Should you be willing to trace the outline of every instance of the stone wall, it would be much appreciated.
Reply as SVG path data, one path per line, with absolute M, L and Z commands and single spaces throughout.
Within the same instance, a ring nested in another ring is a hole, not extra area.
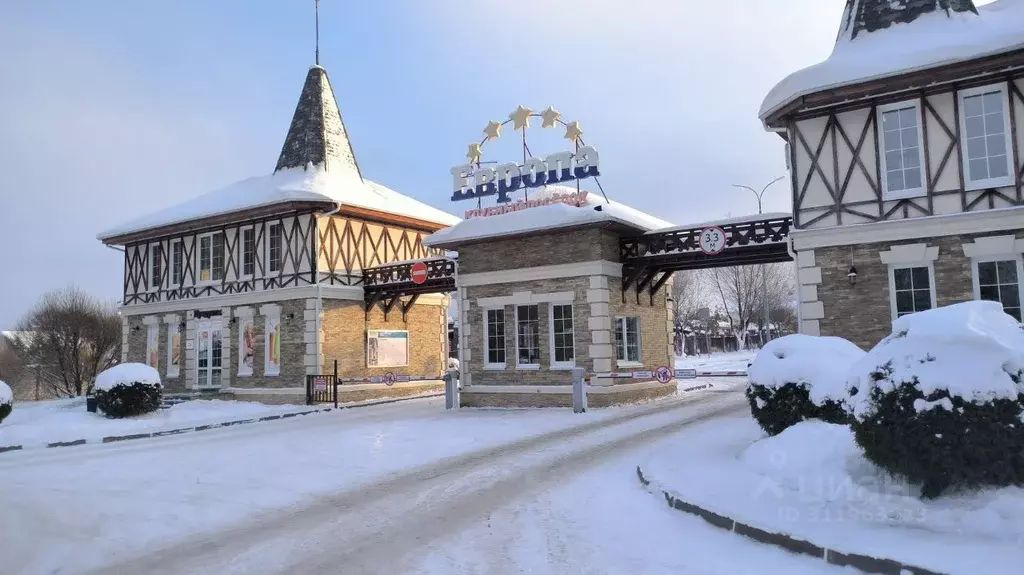
M 459 249 L 459 273 L 474 273 L 601 260 L 619 262 L 619 236 L 612 232 L 595 228 L 584 229 L 478 243 Z
M 375 306 L 367 320 L 362 301 L 324 300 L 322 325 L 323 337 L 323 372 L 330 373 L 333 369 L 333 360 L 338 359 L 339 375 L 343 377 L 358 377 L 379 376 L 389 372 L 399 375 L 430 376 L 441 376 L 447 367 L 447 306 L 424 303 L 417 303 L 410 309 L 404 322 L 398 304 L 391 312 L 386 322 L 381 306 Z M 409 330 L 409 365 L 405 367 L 367 367 L 367 330 Z
M 232 387 L 247 388 L 282 388 L 287 387 L 304 388 L 306 371 L 305 366 L 305 357 L 306 347 L 304 339 L 305 323 L 304 317 L 305 299 L 297 299 L 241 307 L 250 308 L 253 319 L 254 353 L 252 376 L 238 376 L 240 356 L 239 349 L 239 321 L 230 322 L 228 316 L 223 319 L 230 327 L 229 341 L 223 343 L 230 348 L 229 361 L 225 363 L 225 381 L 230 381 Z M 281 322 L 281 358 L 280 375 L 266 375 L 265 365 L 266 349 L 266 315 L 260 311 L 271 311 L 271 306 L 279 306 Z M 239 310 L 235 307 L 232 315 L 239 316 Z M 294 401 L 294 397 L 289 397 L 289 401 Z
M 990 237 L 994 234 L 933 237 L 902 241 L 820 248 L 800 251 L 799 256 L 803 324 L 800 329 L 804 333 L 838 336 L 848 339 L 867 351 L 891 332 L 892 315 L 889 282 L 889 265 L 883 261 L 882 253 L 893 253 L 894 246 L 898 252 L 901 246 L 920 245 L 939 249 L 929 251 L 927 257 L 935 256 L 933 262 L 936 306 L 942 306 L 974 299 L 972 260 L 965 253 L 963 244 L 972 244 L 976 239 Z M 856 284 L 850 285 L 847 275 L 852 264 L 858 273 Z M 897 267 L 919 265 L 908 262 Z

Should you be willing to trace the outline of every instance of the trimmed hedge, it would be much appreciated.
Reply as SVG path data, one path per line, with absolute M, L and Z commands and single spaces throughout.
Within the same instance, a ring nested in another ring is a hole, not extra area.
M 923 498 L 934 498 L 952 490 L 1024 484 L 1024 393 L 1016 399 L 996 399 L 983 403 L 970 402 L 941 388 L 926 395 L 919 388 L 918 379 L 900 383 L 888 392 L 877 386 L 871 388 L 869 398 L 872 409 L 863 419 L 854 419 L 851 424 L 856 441 L 870 461 L 891 474 L 903 477 L 920 486 Z M 890 376 L 890 366 L 883 366 L 871 376 L 877 382 Z
M 850 417 L 842 403 L 827 399 L 819 406 L 811 400 L 807 384 L 788 383 L 775 389 L 751 383 L 747 386 L 746 394 L 753 416 L 761 428 L 771 436 L 777 435 L 792 425 L 810 419 L 819 419 L 825 422 L 844 425 L 850 423 Z
M 136 416 L 155 411 L 160 407 L 162 400 L 162 392 L 160 384 L 150 384 L 137 382 L 117 384 L 107 391 L 97 390 L 95 394 L 97 398 L 97 406 L 107 417 L 120 418 Z

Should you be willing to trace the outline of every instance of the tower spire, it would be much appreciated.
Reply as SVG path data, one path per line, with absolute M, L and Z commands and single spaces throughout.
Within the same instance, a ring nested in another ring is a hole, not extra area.
M 319 54 L 319 0 L 315 0 L 315 26 L 316 30 L 315 43 L 315 63 L 318 67 L 320 65 Z

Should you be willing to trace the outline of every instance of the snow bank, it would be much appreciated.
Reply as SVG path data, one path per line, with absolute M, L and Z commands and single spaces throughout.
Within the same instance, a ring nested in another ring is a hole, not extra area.
M 1001 303 L 988 301 L 970 301 L 904 316 L 893 322 L 893 332 L 850 368 L 847 386 L 859 390 L 850 402 L 858 419 L 864 419 L 871 411 L 870 392 L 873 387 L 880 387 L 884 391 L 894 390 L 901 383 L 917 380 L 916 387 L 926 396 L 937 390 L 947 390 L 952 395 L 977 403 L 985 403 L 994 399 L 1016 399 L 1019 393 L 1024 393 L 1024 386 L 1013 381 L 1024 371 L 1024 331 L 1016 320 L 1002 311 Z M 879 381 L 872 381 L 871 374 L 880 371 L 888 374 Z M 935 406 L 920 405 L 919 409 L 930 409 Z
M 822 62 L 791 74 L 772 89 L 763 102 L 759 115 L 762 119 L 801 96 L 854 83 L 872 80 L 1011 51 L 1024 47 L 1024 0 L 999 0 L 978 8 L 979 15 L 954 13 L 949 17 L 941 10 L 925 14 L 910 24 L 895 24 L 888 28 L 869 33 L 862 33 L 852 40 L 840 38 L 829 58 Z
M 97 376 L 95 390 L 108 391 L 117 385 L 137 382 L 160 386 L 161 382 L 159 374 L 157 370 L 147 365 L 138 363 L 123 363 L 102 372 Z
M 865 352 L 852 343 L 842 338 L 791 334 L 767 343 L 747 370 L 750 383 L 772 389 L 778 389 L 788 383 L 803 384 L 808 387 L 811 401 L 820 406 L 827 399 L 839 402 L 847 398 L 846 381 L 850 366 L 863 357 Z
M 401 215 L 445 225 L 457 224 L 460 219 L 374 182 L 308 165 L 307 169 L 285 169 L 270 175 L 248 178 L 224 188 L 150 214 L 105 231 L 97 236 L 100 240 L 147 229 L 254 208 L 295 201 L 323 202 L 370 209 L 386 213 Z
M 13 404 L 13 393 L 10 387 L 4 381 L 0 380 L 0 404 L 5 404 L 9 405 Z
M 451 227 L 434 233 L 423 240 L 424 245 L 433 246 L 450 245 L 455 242 L 471 241 L 501 236 L 528 233 L 608 222 L 616 222 L 644 231 L 672 227 L 671 223 L 616 202 L 608 202 L 599 194 L 587 193 L 586 206 L 576 207 L 559 203 L 531 208 L 504 214 L 467 219 Z M 530 199 L 546 198 L 553 194 L 576 193 L 575 187 L 552 185 L 530 193 Z

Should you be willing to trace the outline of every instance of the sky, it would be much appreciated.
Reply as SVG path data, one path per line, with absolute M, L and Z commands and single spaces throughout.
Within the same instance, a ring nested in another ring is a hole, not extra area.
M 586 142 L 601 151 L 602 184 L 609 197 L 681 225 L 756 212 L 755 196 L 732 183 L 759 188 L 786 172 L 782 139 L 764 131 L 756 115 L 765 94 L 788 73 L 822 60 L 832 51 L 844 0 L 718 0 L 714 1 L 620 0 L 383 0 L 376 2 L 321 0 L 320 50 L 364 176 L 458 216 L 470 205 L 450 203 L 450 167 L 463 163 L 468 143 L 478 141 L 488 120 L 504 120 L 519 103 L 540 111 L 552 104 L 568 120 L 580 120 Z M 0 9 L 0 199 L 0 329 L 11 329 L 44 292 L 75 284 L 103 300 L 121 300 L 124 255 L 101 245 L 95 235 L 120 223 L 249 177 L 272 172 L 314 50 L 313 0 L 178 0 L 171 2 L 3 0 Z M 532 151 L 539 156 L 569 148 L 562 133 L 537 127 L 528 132 Z M 522 152 L 507 135 L 484 148 L 484 159 L 512 161 Z M 764 197 L 765 211 L 790 211 L 787 181 L 772 186 Z

